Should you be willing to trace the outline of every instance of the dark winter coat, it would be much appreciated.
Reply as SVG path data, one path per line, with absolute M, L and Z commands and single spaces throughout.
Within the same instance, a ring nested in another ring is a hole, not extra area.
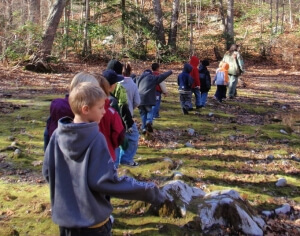
M 205 93 L 209 91 L 211 87 L 211 80 L 210 73 L 207 68 L 207 67 L 201 64 L 199 67 L 199 74 L 201 87 L 200 85 L 200 91 L 201 93 Z
M 171 70 L 167 72 L 163 73 L 159 75 L 154 75 L 151 70 L 145 70 L 141 76 L 135 78 L 134 80 L 137 84 L 140 96 L 141 102 L 140 101 L 140 106 L 154 106 L 156 103 L 156 85 L 160 84 L 163 81 L 169 76 L 173 73 L 172 72 Z
M 190 91 L 191 91 L 192 86 L 194 82 L 194 79 L 191 77 L 190 72 L 191 72 L 193 68 L 190 64 L 186 63 L 185 62 L 184 67 L 182 73 L 181 72 L 178 76 L 177 82 L 179 87 L 178 88 L 179 92 Z

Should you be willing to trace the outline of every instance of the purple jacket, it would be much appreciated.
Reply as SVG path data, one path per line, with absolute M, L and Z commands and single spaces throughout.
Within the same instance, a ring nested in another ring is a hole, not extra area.
M 74 118 L 74 115 L 70 107 L 68 100 L 68 95 L 66 95 L 65 98 L 59 98 L 55 99 L 51 102 L 50 109 L 50 119 L 47 125 L 47 129 L 48 131 L 49 137 L 51 137 L 54 131 L 58 126 L 58 120 L 64 117 L 67 117 Z

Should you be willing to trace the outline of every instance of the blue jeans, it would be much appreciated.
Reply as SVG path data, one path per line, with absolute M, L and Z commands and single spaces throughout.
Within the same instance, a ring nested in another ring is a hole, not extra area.
M 139 106 L 139 110 L 141 118 L 142 124 L 142 129 L 145 129 L 146 128 L 146 124 L 150 123 L 151 125 L 153 121 L 153 119 L 152 106 Z
M 192 88 L 192 93 L 194 93 L 195 97 L 195 101 L 196 107 L 199 107 L 201 104 L 201 98 L 200 89 L 196 88 Z
M 126 132 L 125 137 L 128 141 L 128 148 L 125 150 L 123 150 L 120 146 L 120 157 L 119 155 L 120 163 L 123 164 L 128 164 L 132 163 L 135 155 L 137 151 L 138 147 L 139 133 L 136 124 L 134 123 L 132 127 L 133 131 L 134 132 L 130 133 Z
M 238 81 L 238 76 L 234 75 L 229 75 L 229 80 L 228 91 L 228 95 L 229 97 L 233 97 L 235 96 L 236 88 Z
M 203 108 L 206 104 L 208 93 L 209 92 L 201 92 L 200 106 L 203 106 Z
M 153 118 L 155 118 L 159 117 L 159 113 L 161 101 L 161 93 L 157 92 L 156 93 L 156 105 L 152 107 Z
M 188 109 L 192 107 L 192 103 L 191 101 L 192 97 L 192 93 L 190 92 L 186 92 L 188 93 L 180 93 L 180 100 L 181 108 L 187 110 L 188 112 Z
M 117 169 L 120 163 L 120 147 L 118 147 L 115 149 L 115 153 L 116 159 L 114 163 L 114 164 Z

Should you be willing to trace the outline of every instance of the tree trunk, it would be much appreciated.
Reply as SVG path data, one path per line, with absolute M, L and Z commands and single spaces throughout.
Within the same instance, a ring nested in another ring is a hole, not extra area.
M 40 13 L 41 15 L 40 8 L 40 0 L 30 0 L 28 1 L 29 7 L 29 21 L 35 24 L 39 24 L 40 22 Z
M 190 0 L 190 57 L 194 54 L 194 50 L 193 39 L 193 22 L 192 7 L 192 0 Z
M 155 31 L 158 43 L 162 46 L 166 44 L 164 31 L 163 20 L 162 8 L 161 7 L 160 0 L 152 0 L 153 3 L 153 7 L 155 19 Z
M 173 3 L 172 9 L 172 13 L 170 29 L 169 33 L 168 44 L 171 48 L 171 49 L 175 51 L 176 50 L 177 34 L 178 25 L 179 9 L 179 0 L 174 0 Z
M 272 21 L 273 15 L 272 17 L 273 11 L 273 0 L 270 0 L 270 19 L 271 31 L 272 33 Z
M 226 24 L 226 20 L 224 12 L 223 1 L 221 0 L 219 0 L 219 12 L 220 14 L 223 27 L 223 32 L 225 36 L 226 32 L 226 27 L 227 29 Z
M 285 4 L 285 1 L 283 0 L 282 3 L 282 12 L 281 27 L 281 33 L 283 33 L 284 22 L 285 12 L 285 6 L 284 8 Z
M 66 5 L 67 0 L 57 0 L 53 5 L 48 16 L 46 24 L 46 28 L 43 35 L 40 50 L 41 48 L 41 57 L 44 61 L 47 57 L 47 56 L 51 55 L 51 53 L 55 36 L 58 26 L 59 23 L 63 13 L 63 11 Z
M 12 24 L 13 17 L 12 10 L 12 0 L 5 0 L 4 3 L 4 14 L 5 22 L 3 32 L 4 37 L 0 37 L 2 38 L 2 52 L 3 62 L 7 61 L 6 60 L 6 50 L 8 46 L 8 42 L 9 34 Z
M 122 38 L 122 45 L 124 49 L 125 46 L 125 42 L 126 44 L 125 39 L 125 9 L 126 5 L 125 0 L 121 0 L 121 7 L 122 13 L 121 22 Z
M 279 0 L 276 0 L 276 27 L 275 25 L 276 29 L 275 27 L 275 33 L 279 32 L 278 31 L 278 27 L 279 15 Z
M 293 24 L 292 11 L 292 0 L 289 0 L 289 18 L 290 28 L 292 29 L 293 28 Z
M 71 2 L 72 1 L 68 0 L 68 2 L 65 8 L 64 13 L 64 32 L 65 42 L 64 46 L 65 52 L 65 58 L 69 57 L 68 56 L 68 52 L 69 36 L 69 24 L 70 16 L 71 6 Z
M 28 19 L 28 0 L 23 0 L 22 7 L 21 12 L 22 10 L 22 25 L 25 25 Z
M 83 56 L 87 56 L 91 54 L 91 43 L 88 34 L 88 28 L 90 20 L 90 11 L 89 0 L 85 0 L 85 16 L 84 33 L 84 41 L 82 54 Z
M 234 0 L 228 0 L 227 13 L 227 26 L 226 31 L 227 35 L 226 40 L 227 50 L 234 41 Z

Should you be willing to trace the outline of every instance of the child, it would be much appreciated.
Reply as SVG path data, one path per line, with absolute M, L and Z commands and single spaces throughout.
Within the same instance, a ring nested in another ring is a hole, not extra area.
M 204 107 L 206 104 L 208 93 L 211 87 L 211 80 L 210 73 L 207 68 L 208 64 L 209 66 L 209 61 L 207 60 L 203 60 L 201 63 L 200 67 L 199 65 L 199 69 L 200 85 L 201 83 L 200 90 L 201 95 L 200 102 L 200 108 Z
M 155 94 L 156 90 L 155 91 L 156 86 L 162 82 L 173 73 L 172 72 L 171 70 L 167 72 L 163 73 L 159 75 L 154 75 L 152 71 L 148 69 L 143 72 L 141 76 L 135 78 L 135 81 L 138 87 L 139 92 L 141 100 L 140 107 L 139 105 L 139 110 L 142 122 L 142 133 L 144 134 L 148 131 L 149 133 L 153 132 L 153 126 L 152 128 L 153 118 L 152 108 L 156 103 L 156 98 Z
M 226 94 L 227 86 L 229 81 L 228 74 L 229 64 L 223 61 L 221 61 L 219 65 L 219 67 L 216 72 L 216 75 L 213 82 L 217 85 L 217 89 L 215 95 L 216 99 L 220 102 L 222 102 L 223 98 L 226 98 Z
M 179 86 L 178 91 L 179 89 L 180 97 L 180 101 L 182 110 L 184 115 L 188 115 L 188 112 L 190 108 L 192 105 L 192 85 L 194 81 L 192 77 L 190 75 L 191 70 L 192 72 L 192 67 L 190 64 L 186 63 L 185 62 L 184 67 L 182 73 L 181 72 L 178 76 L 177 82 Z
M 163 93 L 166 97 L 167 93 L 166 86 L 164 81 L 157 85 L 156 86 L 156 102 L 155 106 L 152 107 L 153 117 L 153 119 L 160 118 L 161 118 L 159 113 L 161 101 L 161 96 Z M 160 73 L 159 71 L 160 67 L 158 63 L 153 63 L 151 67 L 154 75 L 158 76 Z
M 116 160 L 115 149 L 124 142 L 125 135 L 125 131 L 120 117 L 118 113 L 114 109 L 110 107 L 108 98 L 105 104 L 105 110 L 106 112 L 103 118 L 99 124 L 99 129 L 104 135 L 106 139 L 111 156 L 113 160 Z M 51 138 L 52 132 L 56 129 L 58 124 L 58 120 L 66 116 L 73 118 L 74 116 L 69 104 L 68 96 L 64 99 L 56 99 L 51 102 L 50 111 L 50 115 L 51 125 L 49 128 L 50 132 L 49 133 Z M 79 84 L 83 82 L 91 82 L 97 86 L 101 85 L 107 93 L 108 83 L 105 78 L 100 75 L 96 76 L 96 78 L 92 75 L 85 72 L 81 72 L 76 74 L 72 80 L 70 86 L 70 91 Z
M 112 206 L 105 196 L 107 195 L 132 200 L 140 200 L 150 202 L 156 204 L 160 204 L 164 202 L 166 197 L 153 183 L 139 182 L 132 178 L 125 176 L 119 178 L 108 150 L 104 136 L 98 130 L 98 124 L 105 113 L 104 107 L 106 96 L 101 88 L 91 83 L 84 82 L 75 87 L 71 92 L 69 98 L 69 102 L 74 115 L 74 120 L 68 117 L 60 119 L 58 123 L 58 127 L 53 134 L 45 153 L 45 157 L 43 165 L 43 174 L 50 187 L 52 218 L 55 223 L 59 225 L 60 235 L 111 235 L 111 229 L 112 225 L 109 217 L 112 211 Z
M 139 134 L 138 129 L 135 122 L 134 122 L 131 128 L 131 132 L 126 132 L 125 136 L 128 141 L 128 147 L 125 151 L 121 146 L 120 153 L 120 164 L 127 165 L 133 167 L 140 165 L 138 163 L 134 161 L 134 157 L 137 151 L 138 146 Z M 129 108 L 132 117 L 134 116 L 133 111 L 140 103 L 140 97 L 137 86 L 133 81 L 131 77 L 130 77 L 132 69 L 129 63 L 126 63 L 123 69 L 123 72 L 124 80 L 119 83 L 126 89 Z
M 195 97 L 195 101 L 196 109 L 199 109 L 200 107 L 200 101 L 201 97 L 200 90 L 200 84 L 199 73 L 198 69 L 199 61 L 198 57 L 194 56 L 192 56 L 190 60 L 190 65 L 192 66 L 192 70 L 190 73 L 190 74 L 194 81 L 192 87 L 192 93 L 194 93 Z M 189 110 L 193 110 L 192 105 L 191 106 Z

